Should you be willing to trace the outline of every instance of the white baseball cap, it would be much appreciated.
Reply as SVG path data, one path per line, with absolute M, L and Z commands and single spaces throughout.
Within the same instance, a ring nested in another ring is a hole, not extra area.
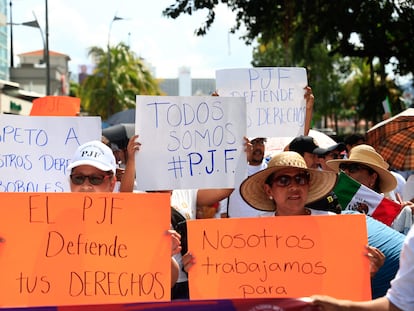
M 88 142 L 78 147 L 74 155 L 72 162 L 67 169 L 71 170 L 76 167 L 83 165 L 89 165 L 97 168 L 103 171 L 112 171 L 115 175 L 116 171 L 116 161 L 112 151 L 109 147 L 100 141 L 97 140 Z

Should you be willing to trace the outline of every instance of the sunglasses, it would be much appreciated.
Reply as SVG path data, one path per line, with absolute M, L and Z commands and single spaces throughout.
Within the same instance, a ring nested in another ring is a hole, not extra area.
M 341 163 L 339 166 L 339 168 L 343 171 L 347 171 L 350 173 L 355 173 L 362 170 L 366 170 L 370 172 L 371 173 L 373 173 L 373 171 L 370 167 L 356 163 L 348 163 L 350 164 L 345 163 Z
M 255 139 L 250 142 L 252 145 L 264 145 L 266 141 L 263 139 Z
M 104 180 L 113 176 L 112 174 L 104 175 L 77 175 L 73 174 L 71 175 L 70 176 L 71 182 L 76 185 L 81 185 L 86 181 L 84 180 L 88 179 L 89 183 L 95 186 L 101 185 L 104 181 Z
M 304 173 L 300 173 L 293 176 L 289 175 L 282 175 L 278 176 L 273 179 L 273 184 L 274 184 L 279 187 L 285 187 L 289 186 L 292 182 L 293 180 L 297 185 L 301 186 L 308 185 L 310 180 L 310 176 L 309 173 L 305 172 Z

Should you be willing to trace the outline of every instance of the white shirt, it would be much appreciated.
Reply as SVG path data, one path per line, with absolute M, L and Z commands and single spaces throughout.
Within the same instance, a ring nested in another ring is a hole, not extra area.
M 252 207 L 242 199 L 239 189 L 241 184 L 242 183 L 235 185 L 235 190 L 231 194 L 229 198 L 222 200 L 220 204 L 222 204 L 224 208 L 228 206 L 227 210 L 229 218 L 257 217 L 264 216 L 270 216 L 274 214 L 274 212 L 270 212 L 262 211 L 256 209 Z M 256 166 L 248 165 L 248 176 L 250 176 L 257 172 L 267 168 L 267 164 L 264 159 L 261 165 Z
M 391 281 L 391 288 L 387 291 L 386 297 L 396 306 L 402 310 L 409 311 L 414 311 L 414 230 L 412 227 L 407 235 L 401 252 L 400 261 L 400 266 L 398 271 L 393 281 Z

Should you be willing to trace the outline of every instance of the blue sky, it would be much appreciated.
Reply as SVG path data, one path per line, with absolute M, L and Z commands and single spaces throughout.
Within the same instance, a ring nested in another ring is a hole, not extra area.
M 192 78 L 215 78 L 215 70 L 229 68 L 242 68 L 251 67 L 252 46 L 247 46 L 239 37 L 244 33 L 228 34 L 228 30 L 234 25 L 234 14 L 223 5 L 217 10 L 216 20 L 210 32 L 205 37 L 195 37 L 194 30 L 203 22 L 206 12 L 201 12 L 191 16 L 182 16 L 175 20 L 162 16 L 162 10 L 176 1 L 172 0 L 121 0 L 117 1 L 101 0 L 48 0 L 49 30 L 49 49 L 58 52 L 69 55 L 71 59 L 70 64 L 71 71 L 77 73 L 79 65 L 92 63 L 87 56 L 88 47 L 95 46 L 106 47 L 109 39 L 111 46 L 123 41 L 128 44 L 135 53 L 148 61 L 155 68 L 155 75 L 159 78 L 177 78 L 179 68 L 183 66 L 190 67 Z M 12 14 L 14 23 L 20 23 L 34 20 L 33 11 L 45 33 L 45 0 L 12 0 Z M 26 52 L 43 49 L 42 37 L 39 29 L 23 26 L 13 26 L 13 43 L 15 55 Z M 113 23 L 110 31 L 111 20 L 116 15 L 125 19 Z M 19 57 L 15 56 L 15 64 Z

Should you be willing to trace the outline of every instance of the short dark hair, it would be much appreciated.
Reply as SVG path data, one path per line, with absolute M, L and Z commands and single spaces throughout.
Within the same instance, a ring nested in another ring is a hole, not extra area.
M 344 142 L 346 145 L 350 145 L 353 146 L 358 143 L 358 142 L 362 140 L 364 143 L 365 141 L 365 135 L 358 133 L 353 133 L 344 138 Z

